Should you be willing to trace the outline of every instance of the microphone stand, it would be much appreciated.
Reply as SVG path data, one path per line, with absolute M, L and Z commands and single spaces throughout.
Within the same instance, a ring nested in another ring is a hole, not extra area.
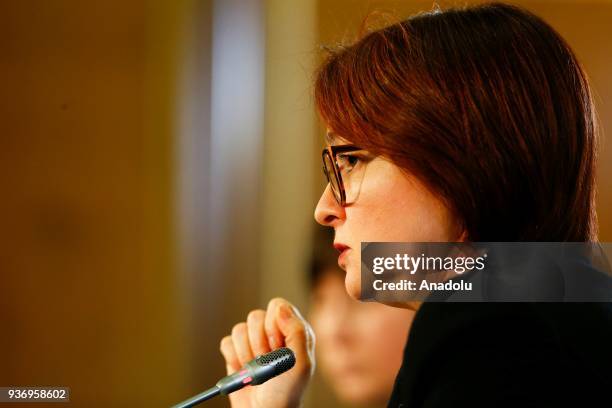
M 215 386 L 205 391 L 190 398 L 175 405 L 171 408 L 188 408 L 192 407 L 217 395 L 220 393 L 220 387 Z

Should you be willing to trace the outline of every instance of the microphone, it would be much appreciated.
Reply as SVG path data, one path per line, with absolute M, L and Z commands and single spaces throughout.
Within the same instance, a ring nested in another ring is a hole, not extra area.
M 248 385 L 258 385 L 263 383 L 274 377 L 287 371 L 295 365 L 295 356 L 292 350 L 286 347 L 283 347 L 273 351 L 259 356 L 247 363 L 238 371 L 219 380 L 214 387 L 207 390 L 172 407 L 173 408 L 187 408 L 192 407 L 219 394 L 227 395 Z

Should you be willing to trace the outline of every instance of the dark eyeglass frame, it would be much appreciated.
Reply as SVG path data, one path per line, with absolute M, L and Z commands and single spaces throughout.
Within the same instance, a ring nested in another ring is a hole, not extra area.
M 350 144 L 345 145 L 336 145 L 328 146 L 322 150 L 323 171 L 327 180 L 330 185 L 335 198 L 339 205 L 346 206 L 346 192 L 339 167 L 336 158 L 339 153 L 343 153 L 364 150 L 363 148 Z M 333 169 L 330 171 L 327 167 L 326 156 L 328 157 L 333 165 Z M 334 184 L 329 177 L 335 177 L 339 191 L 334 188 Z

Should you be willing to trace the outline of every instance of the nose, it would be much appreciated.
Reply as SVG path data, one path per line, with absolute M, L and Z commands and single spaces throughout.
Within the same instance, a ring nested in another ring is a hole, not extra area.
M 345 219 L 345 212 L 343 207 L 339 205 L 334 196 L 329 183 L 321 196 L 315 209 L 314 218 L 320 224 L 324 226 L 334 227 L 339 221 Z

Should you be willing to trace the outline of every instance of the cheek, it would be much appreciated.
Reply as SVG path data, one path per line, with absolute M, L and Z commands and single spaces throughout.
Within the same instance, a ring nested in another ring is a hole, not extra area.
M 445 242 L 454 241 L 458 235 L 455 221 L 446 207 L 417 180 L 404 174 L 397 166 L 387 163 L 367 173 L 362 185 L 360 194 L 355 204 L 345 208 L 346 218 L 341 231 L 342 236 L 350 237 L 350 245 L 353 249 L 347 266 L 345 284 L 347 292 L 355 299 L 359 299 L 361 290 L 360 284 L 361 280 L 360 273 L 361 265 L 360 256 L 361 242 Z
M 347 208 L 347 220 L 351 222 L 356 236 L 362 241 L 417 242 L 444 242 L 453 240 L 454 232 L 454 222 L 447 208 L 418 181 L 405 175 L 394 166 L 392 170 L 388 171 L 385 177 L 372 177 L 364 185 L 358 201 L 354 207 Z

